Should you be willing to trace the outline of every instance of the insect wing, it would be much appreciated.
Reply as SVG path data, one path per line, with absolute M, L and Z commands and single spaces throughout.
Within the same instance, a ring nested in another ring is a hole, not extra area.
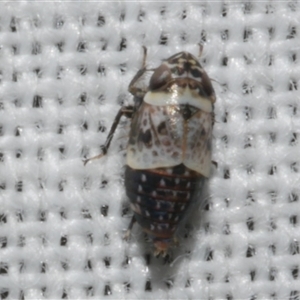
M 183 163 L 189 168 L 207 177 L 209 176 L 211 161 L 211 143 L 212 121 L 212 114 L 204 112 L 200 110 L 193 115 L 189 120 L 184 120 L 182 115 L 178 106 L 154 106 L 143 103 L 139 111 L 134 118 L 132 124 L 127 154 L 127 163 L 131 168 L 138 169 L 146 169 L 166 167 L 171 167 Z
M 182 162 L 182 147 L 184 139 L 184 121 L 179 111 L 176 106 L 155 106 L 143 103 L 134 118 L 132 122 L 127 154 L 127 163 L 131 168 L 138 169 L 149 169 L 175 166 Z
M 190 118 L 188 124 L 187 138 L 185 142 L 185 147 L 184 164 L 189 168 L 201 174 L 206 177 L 209 177 L 211 165 L 211 148 L 212 126 L 212 114 L 203 112 L 204 111 L 199 111 Z

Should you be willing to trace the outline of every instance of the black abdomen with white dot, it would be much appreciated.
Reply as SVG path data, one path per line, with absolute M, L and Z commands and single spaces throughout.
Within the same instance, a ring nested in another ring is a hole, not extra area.
M 177 166 L 168 168 L 162 168 L 143 170 L 135 170 L 126 165 L 125 180 L 126 193 L 130 200 L 131 206 L 134 212 L 135 219 L 143 229 L 151 238 L 167 240 L 172 237 L 189 206 L 193 201 L 194 197 L 198 191 L 203 185 L 205 178 L 194 171 L 189 170 L 182 164 Z

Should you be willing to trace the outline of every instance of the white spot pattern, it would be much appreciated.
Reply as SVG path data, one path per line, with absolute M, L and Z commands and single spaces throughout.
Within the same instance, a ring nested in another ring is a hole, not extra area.
M 145 174 L 142 174 L 141 176 L 141 180 L 142 182 L 146 182 L 147 179 Z
M 161 179 L 160 181 L 160 185 L 161 187 L 165 187 L 166 185 L 165 181 L 163 180 L 165 179 Z

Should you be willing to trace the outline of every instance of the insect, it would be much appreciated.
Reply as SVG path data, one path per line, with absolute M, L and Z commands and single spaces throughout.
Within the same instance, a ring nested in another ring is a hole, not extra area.
M 134 105 L 121 107 L 115 118 L 105 143 L 102 147 L 102 154 L 85 161 L 101 157 L 107 153 L 115 131 L 122 115 L 132 119 L 127 150 L 127 159 L 125 173 L 125 186 L 130 205 L 134 213 L 128 229 L 128 234 L 136 221 L 152 240 L 154 247 L 154 254 L 165 256 L 170 248 L 175 242 L 175 233 L 179 226 L 183 222 L 193 204 L 200 200 L 197 196 L 203 187 L 205 180 L 209 177 L 211 165 L 211 141 L 214 118 L 213 109 L 216 98 L 210 79 L 196 58 L 188 52 L 180 52 L 163 61 L 157 69 L 146 69 L 146 48 L 144 48 L 144 56 L 143 65 L 132 80 L 129 86 L 129 91 L 134 97 Z M 152 72 L 151 80 L 145 83 L 146 72 Z

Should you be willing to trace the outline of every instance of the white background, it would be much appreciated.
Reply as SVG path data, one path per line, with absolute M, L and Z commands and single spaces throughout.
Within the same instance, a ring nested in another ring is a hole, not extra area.
M 299 268 L 299 210 L 299 59 L 300 3 L 296 1 L 273 1 L 121 2 L 22 2 L 0 3 L 0 297 L 16 299 L 69 298 L 154 299 L 298 299 L 300 295 Z M 123 119 L 106 157 L 83 167 L 82 159 L 98 154 L 120 105 L 133 103 L 126 87 L 141 65 L 144 44 L 148 50 L 147 65 L 157 67 L 163 59 L 184 50 L 197 55 L 199 41 L 205 44 L 200 61 L 213 81 L 216 94 L 213 158 L 218 164 L 208 183 L 209 209 L 197 213 L 184 230 L 179 249 L 175 249 L 173 264 L 152 257 L 150 245 L 144 242 L 143 234 L 136 228 L 129 244 L 121 239 L 131 217 L 123 186 L 123 176 L 128 123 Z

